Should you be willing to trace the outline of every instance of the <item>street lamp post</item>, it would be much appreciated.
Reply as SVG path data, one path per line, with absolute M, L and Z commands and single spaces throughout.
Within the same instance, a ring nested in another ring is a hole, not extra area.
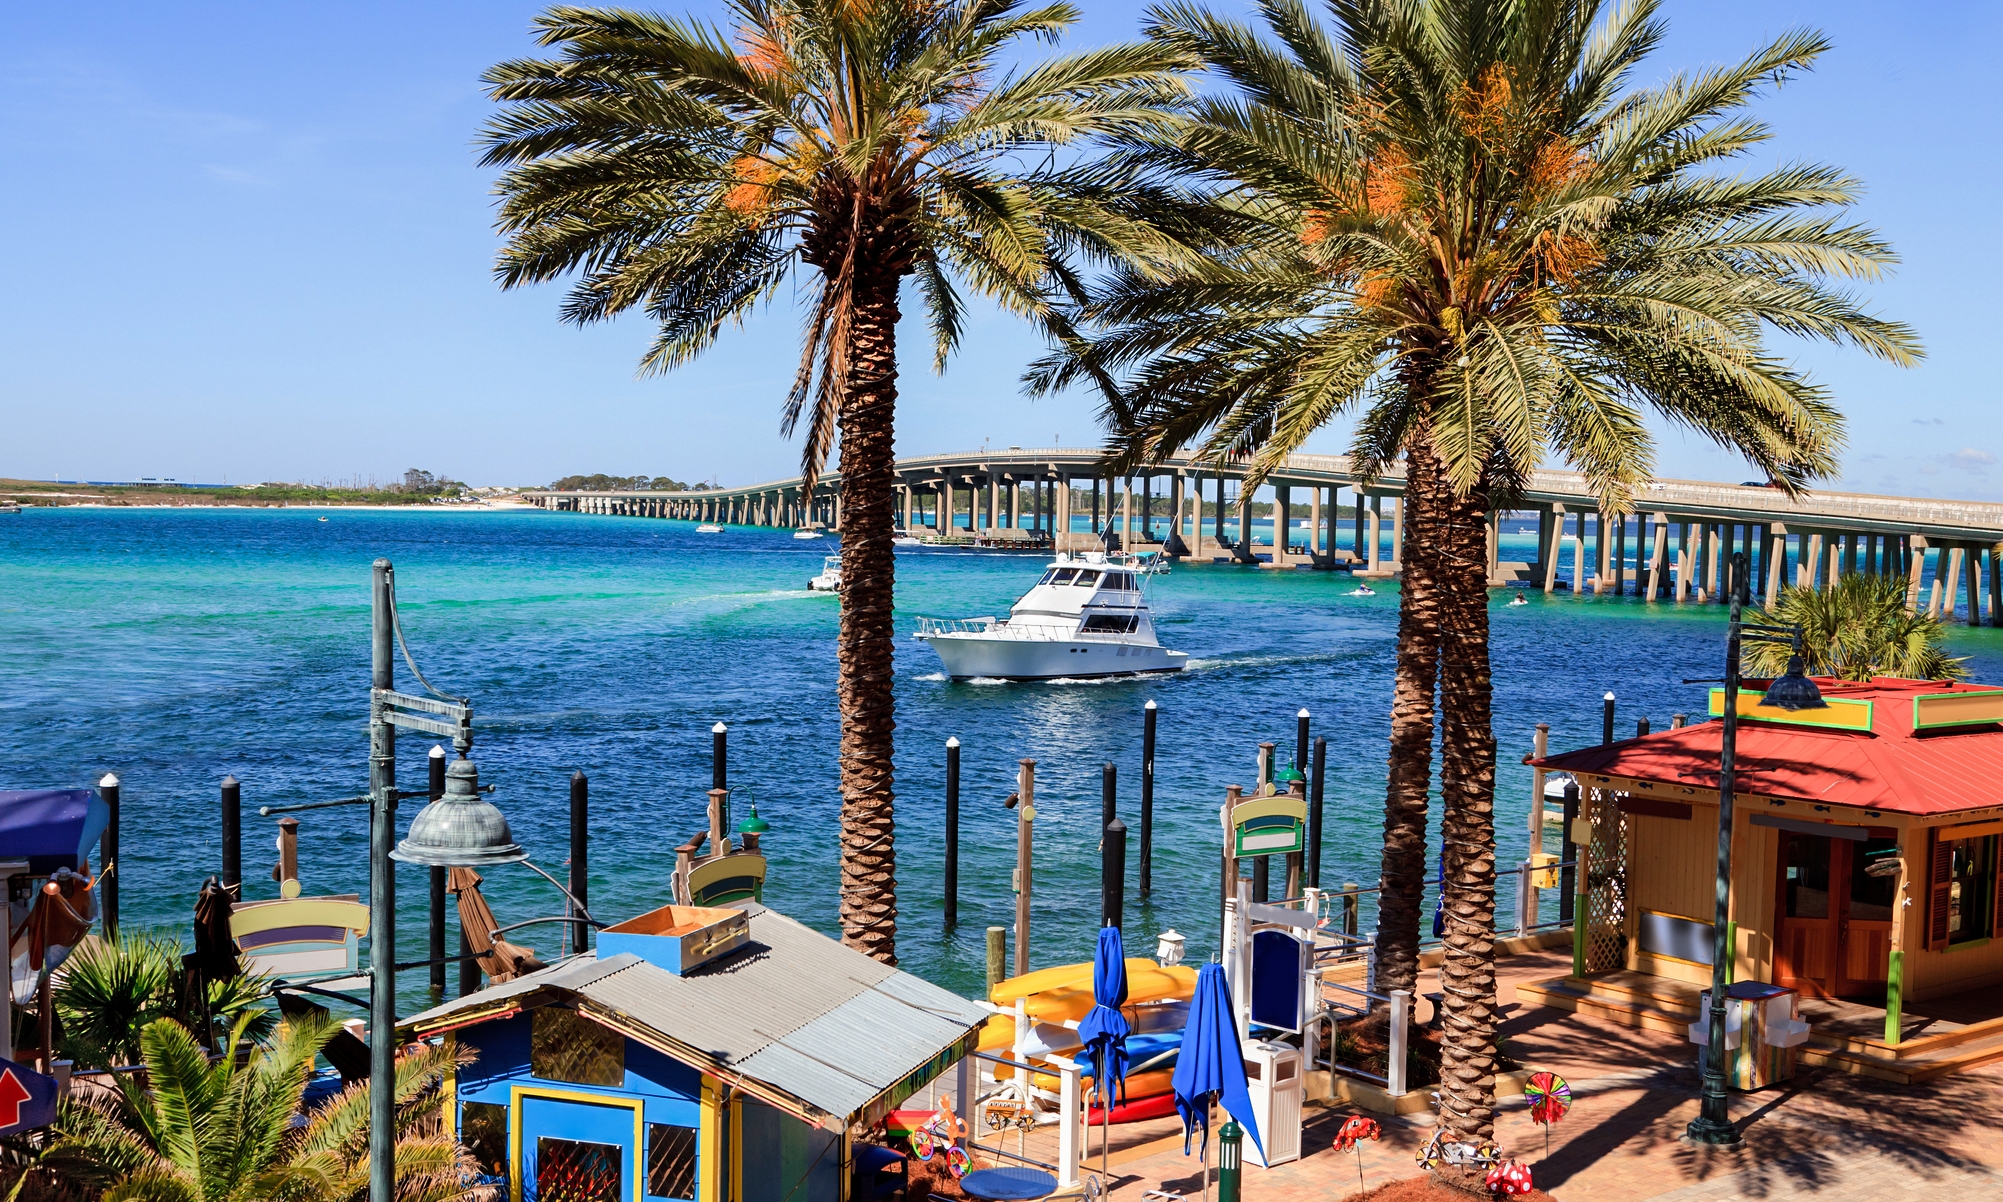
M 373 563 L 370 728 L 370 1077 L 369 1202 L 395 1202 L 395 1125 L 396 970 L 394 863 L 400 861 L 433 868 L 480 867 L 526 861 L 528 855 L 513 839 L 504 815 L 482 797 L 475 766 L 468 757 L 472 743 L 472 708 L 469 699 L 449 697 L 431 686 L 417 669 L 402 636 L 395 609 L 394 569 L 387 558 Z M 396 844 L 395 731 L 399 727 L 451 738 L 458 757 L 446 770 L 443 796 L 429 802 L 413 821 L 407 839 Z M 400 647 L 417 681 L 431 696 L 402 693 L 394 689 L 393 656 Z
M 1721 724 L 1718 795 L 1719 799 L 1714 924 L 1714 947 L 1700 1113 L 1685 1129 L 1691 1142 L 1734 1148 L 1742 1142 L 1729 1117 L 1727 1101 L 1727 971 L 1732 953 L 1729 924 L 1736 743 L 1742 643 L 1790 641 L 1795 651 L 1783 677 L 1772 682 L 1761 704 L 1791 710 L 1827 707 L 1815 685 L 1805 676 L 1801 654 L 1801 631 L 1797 628 L 1743 622 L 1743 610 L 1749 599 L 1746 554 L 1738 551 L 1731 556 L 1728 569 L 1729 616 Z

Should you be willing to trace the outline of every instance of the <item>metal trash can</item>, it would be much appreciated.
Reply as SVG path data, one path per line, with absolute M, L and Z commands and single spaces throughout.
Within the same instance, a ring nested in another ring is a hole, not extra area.
M 1798 1046 L 1806 1041 L 1812 1025 L 1799 1018 L 1799 992 L 1795 989 L 1756 982 L 1740 982 L 1728 987 L 1726 1010 L 1727 1084 L 1732 1088 L 1744 1091 L 1759 1089 L 1791 1079 L 1796 1069 Z M 1708 1047 L 1710 1030 L 1710 990 L 1700 993 L 1698 1020 L 1688 1026 L 1688 1040 L 1702 1048 Z

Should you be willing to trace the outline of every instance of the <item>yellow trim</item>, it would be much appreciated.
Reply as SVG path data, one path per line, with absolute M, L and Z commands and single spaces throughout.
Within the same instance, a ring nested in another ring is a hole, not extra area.
M 731 1147 L 730 1162 L 731 1184 L 730 1195 L 732 1199 L 743 1199 L 742 1174 L 743 1136 L 743 1098 L 741 1094 L 733 1092 L 729 1104 L 730 1110 L 729 1134 Z
M 1943 840 L 1955 840 L 1979 837 L 2003 833 L 2003 819 L 1995 819 L 1944 826 L 1937 828 L 1938 837 Z
M 1914 730 L 1976 724 L 1988 724 L 2003 721 L 2003 690 L 1988 690 L 1919 695 L 1913 699 Z
M 1235 829 L 1251 819 L 1272 815 L 1285 815 L 1305 823 L 1308 808 L 1305 800 L 1284 796 L 1271 796 L 1241 803 L 1232 808 L 1231 820 Z
M 368 932 L 369 907 L 356 901 L 337 898 L 301 898 L 260 903 L 243 903 L 233 909 L 229 919 L 232 936 L 236 938 L 275 929 L 299 926 L 344 927 L 362 936 Z
M 634 1159 L 633 1202 L 646 1202 L 645 1184 L 646 1158 L 644 1103 L 641 1099 L 628 1099 L 597 1093 L 540 1086 L 515 1085 L 510 1088 L 509 1112 L 510 1202 L 522 1202 L 523 1162 L 522 1101 L 528 1097 L 577 1102 L 608 1107 L 631 1109 L 634 1115 Z
M 697 1202 L 722 1202 L 720 1186 L 722 1159 L 720 1081 L 705 1073 L 701 1079 L 701 1088 L 698 1165 Z
M 447 1130 L 455 1134 L 459 1131 L 457 1111 L 457 1066 L 448 1067 L 441 1084 L 444 1122 Z M 452 1066 L 456 1050 L 456 1034 L 448 1033 L 442 1037 L 442 1044 L 447 1056 L 447 1064 Z
M 1868 732 L 1872 729 L 1873 705 L 1872 701 L 1838 698 L 1826 698 L 1826 708 L 1793 711 L 1761 704 L 1763 693 L 1743 689 L 1737 696 L 1737 712 L 1740 718 L 1789 725 Z M 1708 713 L 1714 717 L 1723 715 L 1723 688 L 1709 689 Z

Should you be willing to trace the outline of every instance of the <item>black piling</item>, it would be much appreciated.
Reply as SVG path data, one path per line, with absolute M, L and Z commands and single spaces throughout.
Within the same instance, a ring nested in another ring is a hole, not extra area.
M 1649 735 L 1651 728 L 1650 720 L 1646 717 L 1641 717 L 1637 722 L 1636 733 L 1637 737 Z
M 574 901 L 576 921 L 571 925 L 571 952 L 581 955 L 589 948 L 590 928 L 584 912 L 588 909 L 589 850 L 588 777 L 580 770 L 574 772 L 570 780 L 570 853 L 568 879 L 568 889 Z
M 1293 766 L 1295 770 L 1306 773 L 1309 761 L 1311 714 L 1304 706 L 1297 714 L 1296 746 Z
M 1563 787 L 1563 803 L 1562 862 L 1560 885 L 1559 919 L 1562 924 L 1574 921 L 1574 902 L 1576 890 L 1578 850 L 1572 839 L 1574 825 L 1579 813 L 1580 792 L 1577 783 L 1573 782 Z
M 1102 765 L 1102 830 L 1115 819 L 1117 810 L 1117 770 L 1114 763 L 1108 761 Z
M 1616 699 L 1613 691 L 1608 691 L 1603 697 L 1603 744 L 1610 744 L 1615 740 L 1614 731 Z
M 241 783 L 232 775 L 228 775 L 221 781 L 220 794 L 222 853 L 222 873 L 221 882 L 226 888 L 234 887 L 241 888 Z
M 957 900 L 959 841 L 958 837 L 959 815 L 960 742 L 956 737 L 950 737 L 946 744 L 945 825 L 945 847 L 943 914 L 944 925 L 948 928 L 955 927 L 957 920 Z
M 100 780 L 100 795 L 108 811 L 108 823 L 101 837 L 102 861 L 99 876 L 100 901 L 106 938 L 114 942 L 117 938 L 118 914 L 118 869 L 121 797 L 121 785 L 116 775 L 108 773 Z
M 726 789 L 724 823 L 724 828 L 728 830 L 727 737 L 727 726 L 719 720 L 712 728 L 713 776 L 711 789 Z
M 1156 703 L 1149 699 L 1144 708 L 1143 753 L 1141 772 L 1141 822 L 1139 838 L 1139 894 L 1145 898 L 1151 891 L 1152 818 L 1157 711 Z
M 1115 816 L 1103 829 L 1102 850 L 1102 926 L 1123 927 L 1123 903 L 1127 829 L 1124 823 Z
M 428 941 L 429 975 L 429 988 L 434 999 L 443 1000 L 447 978 L 445 959 L 446 889 L 448 869 L 434 866 L 428 869 L 429 903 Z M 428 798 L 436 802 L 444 796 L 447 759 L 443 745 L 434 745 L 428 756 Z
M 1326 737 L 1318 737 L 1313 744 L 1310 794 L 1309 835 L 1310 841 L 1308 870 L 1311 884 L 1320 888 L 1320 863 L 1323 834 L 1323 802 L 1327 747 Z

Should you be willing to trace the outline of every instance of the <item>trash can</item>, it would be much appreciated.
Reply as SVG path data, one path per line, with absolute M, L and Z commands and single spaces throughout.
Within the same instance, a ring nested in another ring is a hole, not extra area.
M 1739 982 L 1727 988 L 1726 1010 L 1727 1084 L 1738 1090 L 1756 1090 L 1791 1079 L 1796 1069 L 1797 1049 L 1806 1039 L 1812 1026 L 1799 1018 L 1799 993 L 1795 989 L 1756 982 Z M 1700 993 L 1698 1020 L 1687 1027 L 1689 1040 L 1701 1048 L 1708 1047 L 1710 1030 L 1710 990 Z

